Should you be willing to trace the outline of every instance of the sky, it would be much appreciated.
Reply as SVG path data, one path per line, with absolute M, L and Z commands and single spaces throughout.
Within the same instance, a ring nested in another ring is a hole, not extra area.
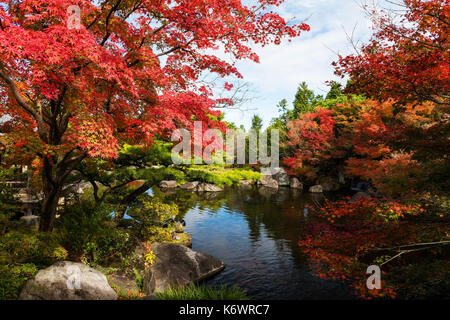
M 284 4 L 274 10 L 286 19 L 295 18 L 297 22 L 305 20 L 311 27 L 311 32 L 305 32 L 290 43 L 286 39 L 281 45 L 262 48 L 254 47 L 255 51 L 260 57 L 260 64 L 247 61 L 237 63 L 238 68 L 251 89 L 250 96 L 255 98 L 240 107 L 241 110 L 225 110 L 225 120 L 249 128 L 254 113 L 260 115 L 264 121 L 264 126 L 268 126 L 271 119 L 278 116 L 277 103 L 286 98 L 291 108 L 299 84 L 303 81 L 307 82 L 310 88 L 317 94 L 325 94 L 329 91 L 325 83 L 328 80 L 345 81 L 334 75 L 334 69 L 330 64 L 337 59 L 337 52 L 344 55 L 353 52 L 346 34 L 351 34 L 355 27 L 354 39 L 366 43 L 371 34 L 371 23 L 361 8 L 360 4 L 363 0 L 285 0 Z

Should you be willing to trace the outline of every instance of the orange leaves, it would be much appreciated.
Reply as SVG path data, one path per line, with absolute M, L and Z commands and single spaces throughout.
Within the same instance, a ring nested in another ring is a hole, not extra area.
M 332 116 L 332 111 L 323 109 L 317 109 L 316 113 L 308 113 L 301 115 L 299 119 L 293 121 L 288 124 L 289 131 L 287 135 L 289 140 L 287 144 L 294 152 L 294 157 L 284 159 L 284 164 L 290 168 L 290 171 L 306 176 L 313 180 L 316 176 L 314 172 L 310 170 L 304 170 L 309 166 L 317 164 L 321 159 L 330 157 L 326 152 L 334 142 L 334 126 L 335 122 Z
M 433 161 L 435 166 L 445 166 L 445 156 L 448 152 L 448 138 L 450 131 L 450 122 L 444 108 L 432 103 L 410 104 L 400 107 L 396 106 L 395 101 L 389 100 L 383 103 L 367 100 L 360 103 L 348 103 L 335 106 L 331 111 L 301 115 L 299 119 L 289 124 L 288 143 L 292 154 L 283 161 L 292 173 L 314 180 L 320 172 L 321 167 L 328 176 L 331 168 L 340 167 L 348 177 L 358 177 L 371 182 L 379 191 L 392 195 L 398 195 L 413 192 L 427 181 L 427 170 L 424 166 L 427 161 Z
M 72 119 L 72 128 L 68 131 L 69 134 L 67 138 L 70 142 L 88 153 L 90 157 L 100 157 L 105 159 L 110 158 L 116 158 L 118 151 L 118 144 L 117 140 L 114 136 L 114 130 L 105 119 L 86 118 L 81 120 Z

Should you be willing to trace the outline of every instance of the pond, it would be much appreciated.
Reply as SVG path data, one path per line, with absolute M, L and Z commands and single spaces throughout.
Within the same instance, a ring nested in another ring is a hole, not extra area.
M 226 268 L 221 273 L 206 281 L 206 284 L 217 287 L 223 284 L 229 286 L 236 285 L 247 292 L 252 299 L 274 300 L 281 299 L 291 300 L 304 299 L 353 299 L 349 287 L 345 283 L 320 279 L 312 274 L 306 259 L 302 254 L 297 245 L 300 236 L 305 233 L 305 222 L 309 219 L 314 219 L 311 213 L 305 212 L 305 204 L 318 205 L 324 201 L 324 195 L 304 194 L 294 190 L 281 188 L 276 191 L 272 189 L 228 189 L 224 192 L 199 195 L 178 190 L 172 193 L 163 193 L 156 188 L 152 191 L 156 197 L 163 197 L 165 201 L 173 201 L 178 204 L 186 222 L 186 232 L 191 233 L 193 237 L 193 249 L 211 254 L 225 262 Z

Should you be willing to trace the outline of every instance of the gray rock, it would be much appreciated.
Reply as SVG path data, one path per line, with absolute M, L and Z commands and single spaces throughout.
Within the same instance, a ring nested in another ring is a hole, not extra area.
M 323 189 L 321 185 L 317 185 L 310 187 L 309 190 L 310 193 L 322 193 L 323 191 Z
M 303 185 L 298 178 L 294 177 L 293 176 L 290 180 L 290 188 L 295 189 L 303 190 Z
M 284 169 L 280 168 L 279 169 L 273 176 L 273 178 L 277 181 L 279 186 L 289 186 L 290 184 L 290 177 L 286 172 Z
M 200 183 L 202 184 L 198 185 L 197 190 L 199 192 L 219 192 L 223 191 L 223 188 L 221 188 L 213 184 L 204 183 Z
M 34 229 L 39 227 L 40 220 L 40 216 L 30 215 L 28 216 L 23 216 L 19 219 L 24 223 L 24 227 Z
M 265 175 L 258 181 L 258 185 L 269 188 L 272 188 L 277 189 L 278 187 L 278 182 L 270 175 Z
M 274 176 L 280 173 L 285 173 L 285 170 L 283 168 L 279 167 L 271 168 L 273 167 L 270 167 L 266 168 L 261 168 L 260 172 L 261 172 L 262 175 L 270 175 Z
M 254 182 L 249 180 L 242 180 L 241 182 L 240 180 L 239 186 L 241 189 L 242 190 L 251 190 L 253 188 L 254 184 Z
M 241 186 L 249 186 L 253 185 L 253 181 L 249 180 L 241 180 L 240 183 Z
M 194 190 L 198 187 L 199 183 L 198 181 L 194 181 L 192 182 L 188 182 L 184 184 L 181 185 L 180 188 L 186 190 Z
M 156 292 L 161 292 L 166 290 L 170 287 L 183 287 L 188 285 L 192 282 L 199 281 L 211 277 L 224 269 L 225 265 L 222 261 L 205 253 L 195 251 L 182 245 L 165 243 L 156 243 L 152 245 L 152 250 L 156 257 L 155 263 L 145 270 L 144 281 L 144 292 L 150 295 Z
M 20 300 L 117 300 L 117 293 L 111 288 L 104 274 L 81 263 L 66 261 L 62 261 L 38 272 L 35 277 L 27 281 L 20 295 Z
M 173 180 L 169 181 L 161 181 L 159 185 L 159 187 L 164 189 L 171 188 L 176 188 L 177 186 L 177 182 Z

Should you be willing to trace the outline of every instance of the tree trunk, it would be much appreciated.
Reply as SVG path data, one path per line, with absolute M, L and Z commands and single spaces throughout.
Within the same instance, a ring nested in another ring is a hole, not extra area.
M 41 209 L 40 222 L 39 231 L 44 232 L 51 232 L 53 229 L 55 221 L 57 211 L 57 207 L 61 193 L 62 189 L 62 185 L 60 186 L 53 186 L 50 188 L 44 188 L 44 198 Z
M 56 217 L 57 207 L 61 193 L 62 193 L 63 183 L 58 182 L 61 180 L 53 178 L 53 167 L 46 158 L 44 164 L 42 179 L 43 185 L 43 193 L 44 195 L 41 208 L 40 221 L 39 231 L 44 232 L 51 232 L 53 229 Z
M 39 231 L 44 232 L 51 232 L 54 226 L 56 217 L 58 203 L 62 193 L 64 183 L 67 177 L 74 169 L 87 155 L 83 154 L 76 156 L 73 158 L 69 158 L 69 155 L 73 152 L 69 152 L 61 161 L 54 160 L 55 164 L 51 164 L 48 158 L 44 158 L 44 163 L 42 175 L 43 189 L 44 197 L 42 202 L 40 222 Z

